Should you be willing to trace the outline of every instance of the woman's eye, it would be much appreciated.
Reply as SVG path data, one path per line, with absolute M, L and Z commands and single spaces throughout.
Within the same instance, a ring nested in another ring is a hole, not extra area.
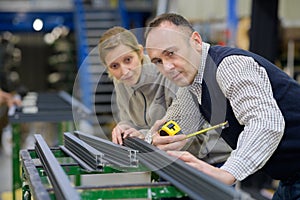
M 127 63 L 130 63 L 132 59 L 132 58 L 129 57 L 124 60 L 126 64 Z
M 119 65 L 117 64 L 113 64 L 109 66 L 111 67 L 109 68 L 113 69 L 117 69 Z

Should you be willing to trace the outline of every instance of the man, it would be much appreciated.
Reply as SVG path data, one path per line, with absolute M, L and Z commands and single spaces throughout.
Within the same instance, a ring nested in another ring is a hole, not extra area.
M 186 152 L 171 151 L 169 154 L 180 158 L 192 166 L 224 183 L 231 185 L 237 180 L 242 180 L 259 170 L 263 170 L 273 178 L 281 180 L 280 184 L 273 199 L 293 199 L 300 198 L 300 104 L 300 88 L 299 84 L 274 65 L 265 59 L 252 53 L 238 49 L 218 46 L 211 46 L 207 43 L 203 42 L 199 33 L 194 31 L 190 23 L 182 16 L 175 14 L 162 14 L 149 23 L 149 28 L 146 32 L 146 48 L 151 61 L 156 64 L 160 72 L 185 90 L 189 91 L 193 96 L 192 100 L 198 104 L 198 110 L 209 123 L 213 125 L 225 121 L 229 121 L 229 127 L 220 131 L 221 137 L 234 149 L 230 156 L 221 168 L 214 167 L 198 159 Z M 164 141 L 157 133 L 153 138 L 153 144 L 161 148 L 167 144 L 167 137 Z M 199 118 L 186 118 L 182 115 L 181 122 L 203 120 Z M 184 136 L 178 136 L 172 139 L 174 143 L 180 143 Z M 191 102 L 182 100 L 181 107 L 190 108 L 184 105 Z M 286 188 L 289 194 L 282 193 Z M 159 121 L 154 127 L 159 127 Z

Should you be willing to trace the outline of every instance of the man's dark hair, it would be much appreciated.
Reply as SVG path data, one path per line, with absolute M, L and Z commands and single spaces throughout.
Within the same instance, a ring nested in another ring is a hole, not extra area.
M 178 14 L 172 13 L 166 13 L 159 15 L 154 18 L 154 19 L 149 22 L 147 28 L 145 32 L 145 38 L 147 37 L 151 29 L 152 28 L 157 27 L 163 22 L 168 21 L 172 23 L 177 26 L 181 27 L 185 27 L 190 33 L 194 32 L 194 28 L 192 26 L 189 21 L 182 16 Z

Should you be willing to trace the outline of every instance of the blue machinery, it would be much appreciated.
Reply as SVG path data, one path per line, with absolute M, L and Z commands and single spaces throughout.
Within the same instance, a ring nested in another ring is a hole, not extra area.
M 43 29 L 39 32 L 51 32 L 56 26 L 65 26 L 76 33 L 77 49 L 77 58 L 78 56 L 77 64 L 78 68 L 82 67 L 80 76 L 80 89 L 82 92 L 82 101 L 84 105 L 91 109 L 92 107 L 92 89 L 89 81 L 90 77 L 87 67 L 88 63 L 83 62 L 89 53 L 88 42 L 88 38 L 86 28 L 85 14 L 86 12 L 83 0 L 73 0 L 74 5 L 72 9 L 68 9 L 64 11 L 27 11 L 23 12 L 7 11 L 0 11 L 0 32 L 9 31 L 13 33 L 25 32 L 33 32 L 35 31 L 32 26 L 35 19 L 40 18 L 44 23 Z M 137 10 L 139 9 L 132 10 L 128 10 L 125 3 L 126 0 L 119 0 L 115 8 L 116 12 L 120 17 L 120 21 L 116 24 L 127 28 L 134 26 L 134 28 L 142 27 L 144 21 L 150 14 L 149 10 Z M 152 0 L 142 0 L 148 2 L 148 5 L 151 5 Z

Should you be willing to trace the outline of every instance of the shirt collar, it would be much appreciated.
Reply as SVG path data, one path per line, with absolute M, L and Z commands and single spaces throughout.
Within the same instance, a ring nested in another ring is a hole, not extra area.
M 197 75 L 195 77 L 194 81 L 192 85 L 195 83 L 201 84 L 203 79 L 204 72 L 206 60 L 208 53 L 209 47 L 210 49 L 210 44 L 203 42 L 202 43 L 202 48 L 201 61 L 201 65 L 199 66 Z
M 201 104 L 201 99 L 202 87 L 201 83 L 202 84 L 204 72 L 205 67 L 206 59 L 208 55 L 208 51 L 210 47 L 210 44 L 203 42 L 202 43 L 202 50 L 201 59 L 201 63 L 198 69 L 198 72 L 194 79 L 193 83 L 189 86 L 189 90 L 196 95 L 197 99 L 198 99 L 198 103 Z

